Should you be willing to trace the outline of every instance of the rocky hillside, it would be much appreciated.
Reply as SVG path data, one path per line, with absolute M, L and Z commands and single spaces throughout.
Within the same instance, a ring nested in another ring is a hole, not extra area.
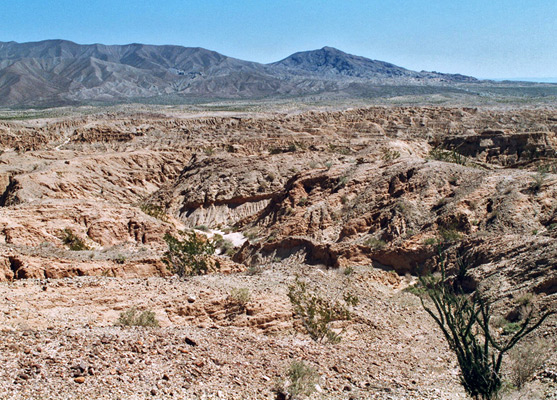
M 280 61 L 270 64 L 295 74 L 306 74 L 333 79 L 344 80 L 351 79 L 355 80 L 359 78 L 378 83 L 404 84 L 437 83 L 444 82 L 448 83 L 467 82 L 477 82 L 478 80 L 472 77 L 455 74 L 444 74 L 433 72 L 416 72 L 385 62 L 366 58 L 345 53 L 337 49 L 328 47 L 317 50 L 296 53 Z
M 349 84 L 369 85 L 374 84 L 405 85 L 443 85 L 464 82 L 475 82 L 475 78 L 453 75 L 410 71 L 391 64 L 350 55 L 329 47 L 314 51 L 297 53 L 279 62 L 267 65 L 235 59 L 206 49 L 175 46 L 160 46 L 137 44 L 107 46 L 102 44 L 82 45 L 60 39 L 28 43 L 0 42 L 0 106 L 51 106 L 95 102 L 130 101 L 146 98 L 153 98 L 157 101 L 184 101 L 188 99 L 225 98 L 255 98 L 345 92 Z
M 501 335 L 518 320 L 525 301 L 536 310 L 557 310 L 557 114 L 554 109 L 509 109 L 422 107 L 372 107 L 344 111 L 193 116 L 161 113 L 100 114 L 67 118 L 0 122 L 0 298 L 1 356 L 0 391 L 8 398 L 42 398 L 56 392 L 55 398 L 273 398 L 290 361 L 302 360 L 316 369 L 320 382 L 314 399 L 465 399 L 454 358 L 416 296 L 407 291 L 419 274 L 438 269 L 440 250 L 451 272 L 464 262 L 464 289 L 479 291 L 494 302 Z M 334 300 L 347 291 L 361 299 L 351 310 L 353 319 L 332 324 L 343 337 L 339 344 L 312 342 L 296 317 L 286 294 L 299 275 L 315 293 Z M 167 247 L 163 237 L 185 229 L 211 236 L 216 233 L 231 241 L 214 256 L 222 268 L 217 273 L 186 279 L 173 278 L 161 260 Z M 525 398 L 553 399 L 557 389 L 556 359 L 557 319 L 553 315 L 528 342 L 549 349 L 549 358 L 519 395 Z M 161 328 L 128 328 L 114 325 L 120 313 L 133 307 L 154 312 Z M 239 289 L 249 295 L 241 308 L 237 305 Z M 504 376 L 511 378 L 511 357 Z

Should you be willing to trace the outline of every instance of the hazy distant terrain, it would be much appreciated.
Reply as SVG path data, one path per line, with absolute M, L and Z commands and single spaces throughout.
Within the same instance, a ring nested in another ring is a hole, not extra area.
M 312 99 L 383 98 L 396 99 L 406 96 L 428 96 L 439 94 L 447 98 L 471 98 L 480 99 L 494 97 L 533 98 L 556 98 L 557 84 L 501 83 L 482 81 L 465 75 L 410 70 L 385 62 L 347 54 L 339 50 L 328 47 L 317 50 L 296 53 L 276 63 L 263 64 L 236 59 L 201 48 L 136 44 L 107 46 L 102 44 L 82 45 L 61 39 L 28 43 L 0 42 L 0 107 L 46 107 L 66 105 L 123 103 L 128 102 L 149 102 L 161 104 L 178 104 L 205 101 L 244 99 L 308 98 Z

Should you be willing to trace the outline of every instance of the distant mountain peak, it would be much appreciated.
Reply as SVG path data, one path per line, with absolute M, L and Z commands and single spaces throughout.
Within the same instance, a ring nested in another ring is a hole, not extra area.
M 411 71 L 392 64 L 349 54 L 330 46 L 315 50 L 297 52 L 282 60 L 271 64 L 262 64 L 236 59 L 203 48 L 134 43 L 125 45 L 79 44 L 67 40 L 52 39 L 30 43 L 0 42 L 0 106 L 44 105 L 48 106 L 103 101 L 128 101 L 132 99 L 155 97 L 190 98 L 255 98 L 279 96 L 302 96 L 318 93 L 338 94 L 349 88 L 351 95 L 365 93 L 374 85 L 440 85 L 474 81 L 470 77 Z

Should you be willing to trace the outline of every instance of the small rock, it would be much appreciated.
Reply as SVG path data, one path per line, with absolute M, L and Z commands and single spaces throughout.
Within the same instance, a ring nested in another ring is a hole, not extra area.
M 151 389 L 150 393 L 153 397 L 154 396 L 157 394 L 157 390 L 153 388 L 154 389 Z
M 163 380 L 168 381 L 169 381 L 170 378 L 169 377 L 167 374 L 164 374 L 162 377 Z
M 77 384 L 81 384 L 85 382 L 85 377 L 81 376 L 74 378 L 74 382 L 79 383 Z

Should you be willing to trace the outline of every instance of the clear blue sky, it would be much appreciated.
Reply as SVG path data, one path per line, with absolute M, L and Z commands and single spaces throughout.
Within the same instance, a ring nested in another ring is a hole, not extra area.
M 557 77 L 557 0 L 336 0 L 160 0 L 156 1 L 126 0 L 0 0 L 0 41 L 35 41 L 47 39 L 66 39 L 81 43 L 125 44 L 135 42 L 154 44 L 172 44 L 208 48 L 232 57 L 261 62 L 277 61 L 297 51 L 331 46 L 353 54 L 390 62 L 414 70 L 432 70 L 495 78 L 530 77 Z

